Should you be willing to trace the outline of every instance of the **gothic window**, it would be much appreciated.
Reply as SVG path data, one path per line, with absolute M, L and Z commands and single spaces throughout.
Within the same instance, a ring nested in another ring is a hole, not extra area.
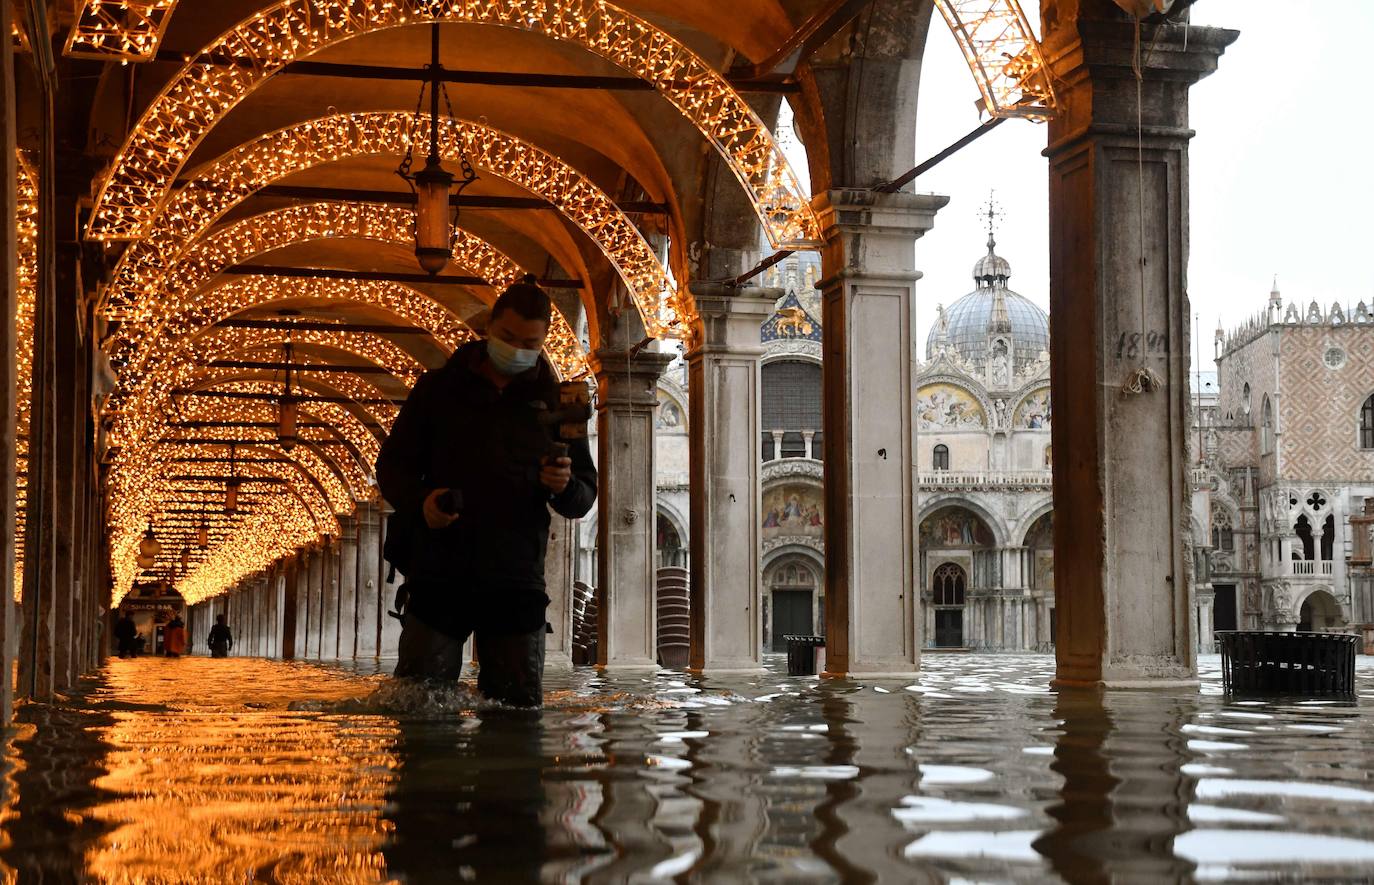
M 1295 526 L 1295 533 L 1301 543 L 1301 551 L 1295 548 L 1293 552 L 1293 560 L 1315 560 L 1314 549 L 1314 540 L 1312 526 L 1306 515 L 1298 516 Z
M 1251 388 L 1247 381 L 1243 386 L 1242 391 L 1242 395 L 1241 412 L 1243 416 L 1249 416 L 1251 411 Z
M 1360 414 L 1360 448 L 1367 450 L 1374 450 L 1374 393 L 1363 404 Z
M 950 462 L 948 445 L 940 444 L 934 447 L 933 454 L 933 469 L 939 471 L 945 471 L 950 469 Z
M 965 602 L 966 573 L 963 568 L 954 563 L 945 563 L 935 570 L 932 581 L 935 605 L 963 606 Z
M 1052 445 L 1047 445 L 1044 450 L 1044 468 L 1048 470 L 1052 468 Z
M 1272 406 L 1267 394 L 1263 401 L 1262 410 L 1261 441 L 1261 454 L 1270 454 L 1273 449 L 1273 441 L 1274 426 Z
M 1234 551 L 1234 530 L 1233 521 L 1229 511 L 1217 507 L 1212 513 L 1212 545 L 1215 550 Z
M 799 360 L 781 360 L 764 365 L 761 371 L 762 399 L 762 424 L 766 449 L 771 446 L 771 430 L 784 430 L 780 452 L 773 453 L 773 457 L 806 457 L 806 446 L 803 431 L 816 431 L 813 442 L 815 457 L 819 457 L 822 447 L 821 367 L 817 364 Z
M 1335 535 L 1334 515 L 1329 514 L 1324 522 L 1322 534 L 1320 541 L 1321 553 L 1321 560 L 1330 562 L 1333 558 Z

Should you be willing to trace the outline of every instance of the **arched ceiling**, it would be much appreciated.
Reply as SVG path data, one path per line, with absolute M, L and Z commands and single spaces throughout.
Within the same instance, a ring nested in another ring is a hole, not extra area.
M 781 93 L 815 86 L 754 81 L 732 85 L 731 66 L 768 59 L 807 17 L 838 6 L 833 0 L 619 0 L 171 0 L 146 33 L 83 30 L 67 44 L 73 54 L 123 53 L 133 64 L 106 63 L 95 88 L 89 125 L 91 152 L 110 163 L 96 181 L 88 236 L 103 241 L 109 272 L 99 304 L 117 382 L 106 404 L 109 530 L 116 601 L 140 579 L 171 579 L 190 602 L 215 594 L 294 551 L 339 533 L 339 520 L 376 496 L 372 472 L 378 446 L 420 370 L 440 367 L 455 347 L 482 329 L 496 292 L 526 272 L 542 279 L 560 307 L 549 355 L 565 378 L 586 374 L 586 350 L 642 330 L 608 308 L 617 291 L 628 292 L 645 335 L 686 337 L 693 327 L 687 256 L 711 238 L 708 204 L 732 177 L 739 192 L 730 204 L 731 247 L 746 254 L 764 237 L 776 246 L 815 247 L 821 234 L 809 201 L 768 130 Z M 440 134 L 445 166 L 466 154 L 481 177 L 463 196 L 454 260 L 441 276 L 426 279 L 414 264 L 411 197 L 394 172 L 408 144 L 428 136 L 414 118 L 421 84 L 412 74 L 427 63 L 436 20 L 445 70 L 467 73 L 447 85 Z M 300 443 L 284 447 L 275 431 L 288 338 L 300 397 Z M 136 566 L 137 543 L 149 523 L 164 546 L 152 570 Z M 115 5 L 85 0 L 80 25 L 117 22 Z M 238 511 L 224 512 L 225 486 L 243 480 Z M 804 119 L 817 119 L 813 94 Z

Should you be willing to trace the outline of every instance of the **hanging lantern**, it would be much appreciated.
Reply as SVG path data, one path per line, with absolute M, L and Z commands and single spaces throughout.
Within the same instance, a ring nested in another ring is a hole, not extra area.
M 289 451 L 296 446 L 299 404 L 299 397 L 293 393 L 291 381 L 292 357 L 292 344 L 289 337 L 285 344 L 285 376 L 283 393 L 278 404 L 278 425 L 277 430 L 278 442 L 284 450 Z
M 136 558 L 137 565 L 142 569 L 151 569 L 155 564 L 156 560 L 154 556 L 148 556 L 140 553 Z
M 447 104 L 447 93 L 442 78 L 443 70 L 439 57 L 439 27 L 437 23 L 432 26 L 430 77 L 421 87 L 420 102 L 429 89 L 429 116 L 428 123 L 429 151 L 425 166 L 413 175 L 410 171 L 413 161 L 413 138 L 406 140 L 406 152 L 396 172 L 410 185 L 416 201 L 415 253 L 420 267 L 429 274 L 436 275 L 443 270 L 451 257 L 457 229 L 457 209 L 455 205 L 450 218 L 450 196 L 455 180 L 455 175 L 442 167 L 439 146 L 439 99 L 442 91 Z M 465 154 L 460 153 L 459 160 L 463 176 L 458 180 L 457 195 L 478 178 Z M 419 128 L 418 107 L 417 103 L 417 121 L 412 133 Z M 449 116 L 453 116 L 450 105 Z
M 146 530 L 139 544 L 139 552 L 141 556 L 155 559 L 161 550 L 161 545 L 155 535 L 150 521 Z

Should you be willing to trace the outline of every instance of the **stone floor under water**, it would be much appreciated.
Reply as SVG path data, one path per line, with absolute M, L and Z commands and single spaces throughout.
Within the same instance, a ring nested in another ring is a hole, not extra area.
M 1374 880 L 1374 660 L 1360 658 L 1361 701 L 1234 701 L 1221 696 L 1217 660 L 1204 658 L 1202 689 L 1109 693 L 1052 691 L 1053 658 L 1045 656 L 927 655 L 918 679 L 879 682 L 786 677 L 775 670 L 758 678 L 694 679 L 677 673 L 607 677 L 590 670 L 549 674 L 547 708 L 538 714 L 481 704 L 464 690 L 405 685 L 363 668 L 237 658 L 117 659 L 58 705 L 26 705 L 5 744 L 0 871 L 23 881 L 311 882 L 1000 881 Z

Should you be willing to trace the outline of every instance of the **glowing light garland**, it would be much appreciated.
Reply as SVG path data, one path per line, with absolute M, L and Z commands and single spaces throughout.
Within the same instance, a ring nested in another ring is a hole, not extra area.
M 163 334 L 148 345 L 142 360 L 141 383 L 126 394 L 122 391 L 107 404 L 106 414 L 115 418 L 109 434 L 112 445 L 127 447 L 146 437 L 170 391 L 176 389 L 179 381 L 165 377 L 159 366 L 178 352 L 185 342 L 217 323 L 243 311 L 281 302 L 351 303 L 383 309 L 404 322 L 424 329 L 450 351 L 474 337 L 463 323 L 440 304 L 421 293 L 399 283 L 371 281 L 358 282 L 315 278 L 272 277 L 251 275 L 233 279 L 228 283 L 204 292 L 164 322 Z M 388 423 L 395 407 L 359 406 L 373 414 L 374 420 Z
M 249 262 L 256 256 L 297 243 L 330 238 L 359 239 L 409 246 L 413 243 L 414 213 L 411 209 L 366 203 L 317 202 L 297 205 L 256 215 L 212 232 L 185 248 L 172 264 L 147 263 L 159 253 L 130 247 L 116 269 L 115 280 L 127 301 L 148 305 L 148 316 L 142 323 L 129 324 L 130 334 L 119 333 L 105 346 L 112 359 L 123 364 L 120 374 L 120 389 L 137 384 L 145 374 L 143 354 L 137 345 L 162 340 L 166 319 L 189 302 L 199 302 L 200 289 L 230 265 Z M 454 249 L 454 262 L 485 280 L 493 290 L 485 298 L 490 304 L 496 292 L 519 279 L 525 271 L 509 257 L 484 240 L 459 229 Z M 561 376 L 574 379 L 589 374 L 585 351 L 563 313 L 555 310 L 546 352 Z
M 151 59 L 155 55 L 177 0 L 84 0 L 68 38 L 64 51 L 67 55 L 142 61 Z
M 364 155 L 399 156 L 412 136 L 413 118 L 397 111 L 336 115 L 305 122 L 261 136 L 199 170 L 192 182 L 177 192 L 140 241 L 130 245 L 132 278 L 124 273 L 106 291 L 106 310 L 109 317 L 139 323 L 147 318 L 147 305 L 127 303 L 147 288 L 141 282 L 147 268 L 170 264 L 190 242 L 204 233 L 216 219 L 261 188 L 281 178 L 325 164 Z M 562 160 L 518 138 L 480 123 L 443 119 L 440 140 L 442 157 L 451 161 L 464 151 L 473 164 L 548 201 L 596 244 L 626 284 L 650 334 L 662 337 L 685 335 L 691 327 L 690 301 L 684 286 L 680 291 L 636 226 L 603 190 Z
M 213 125 L 286 64 L 369 32 L 435 21 L 491 25 L 521 30 L 576 44 L 650 83 L 717 148 L 748 194 L 772 246 L 813 248 L 821 242 L 818 222 L 788 162 L 767 127 L 722 76 L 669 33 L 604 0 L 352 0 L 348 4 L 308 0 L 286 0 L 254 15 L 205 47 L 202 56 L 242 59 L 246 65 L 187 64 L 151 103 L 128 138 L 98 196 L 89 234 L 96 239 L 134 238 L 142 233 L 162 206 L 181 167 Z
M 990 115 L 996 117 L 1017 116 L 1043 120 L 1053 115 L 1056 101 L 1039 45 L 1017 0 L 937 0 L 937 5 L 956 39 L 983 97 L 983 104 Z
M 37 273 L 38 203 L 38 187 L 37 174 L 20 151 L 17 156 L 16 211 L 16 234 L 18 258 L 16 266 L 16 305 L 15 324 L 16 346 L 15 361 L 16 431 L 15 570 L 14 599 L 21 599 L 25 547 L 28 453 L 32 388 Z

